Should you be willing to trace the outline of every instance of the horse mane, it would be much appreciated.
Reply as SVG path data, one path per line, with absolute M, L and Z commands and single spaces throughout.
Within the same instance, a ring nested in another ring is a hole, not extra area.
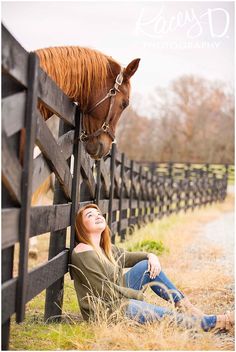
M 45 70 L 49 76 L 53 79 L 64 92 L 68 96 L 79 103 L 81 109 L 84 110 L 88 107 L 89 98 L 93 90 L 93 94 L 106 86 L 106 81 L 109 74 L 113 73 L 112 70 L 112 64 L 118 65 L 121 68 L 120 64 L 111 57 L 104 54 L 96 50 L 77 46 L 68 46 L 66 47 L 52 47 L 36 50 L 37 55 L 39 56 L 41 68 Z

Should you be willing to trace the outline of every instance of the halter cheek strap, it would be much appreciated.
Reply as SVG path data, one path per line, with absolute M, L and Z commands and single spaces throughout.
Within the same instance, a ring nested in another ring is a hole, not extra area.
M 100 128 L 94 132 L 90 134 L 87 134 L 84 124 L 84 115 L 82 115 L 82 132 L 79 138 L 83 142 L 87 141 L 88 139 L 93 138 L 98 136 L 102 133 L 107 133 L 114 142 L 115 138 L 115 137 L 113 133 L 110 128 L 109 124 L 111 119 L 111 116 L 117 92 L 120 92 L 119 88 L 121 85 L 123 81 L 123 68 L 116 78 L 114 86 L 111 88 L 104 98 L 99 101 L 91 108 L 86 112 L 89 113 L 95 109 L 98 106 L 103 103 L 106 99 L 111 98 L 110 103 L 109 110 L 105 120 Z

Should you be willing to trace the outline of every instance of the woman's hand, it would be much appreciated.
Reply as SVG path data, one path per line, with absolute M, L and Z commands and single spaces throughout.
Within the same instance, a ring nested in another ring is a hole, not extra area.
M 148 270 L 150 273 L 150 278 L 153 279 L 157 276 L 158 276 L 161 271 L 161 266 L 158 258 L 155 254 L 151 253 L 149 253 L 148 256 Z

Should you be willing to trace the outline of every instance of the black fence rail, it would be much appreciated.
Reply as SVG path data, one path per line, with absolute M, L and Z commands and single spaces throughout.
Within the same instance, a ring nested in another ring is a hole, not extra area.
M 8 349 L 11 317 L 16 312 L 16 322 L 24 321 L 26 304 L 46 288 L 45 319 L 60 320 L 63 297 L 64 276 L 68 271 L 68 265 L 70 261 L 70 254 L 75 244 L 75 216 L 79 208 L 88 203 L 94 202 L 99 205 L 109 224 L 113 244 L 118 236 L 124 241 L 127 230 L 173 213 L 224 200 L 226 196 L 229 166 L 224 164 L 217 173 L 212 165 L 201 165 L 197 167 L 191 164 L 156 164 L 140 165 L 117 151 L 115 143 L 107 160 L 94 161 L 86 153 L 78 137 L 80 133 L 80 111 L 56 85 L 39 66 L 36 54 L 27 52 L 3 26 L 2 31 L 2 80 L 3 84 L 2 115 L 2 294 L 2 350 Z M 29 239 L 50 232 L 50 242 L 47 262 L 29 270 L 28 261 Z M 31 206 L 31 196 L 51 173 L 55 174 L 54 196 L 52 205 L 42 206 Z M 37 109 L 38 101 L 42 102 L 60 119 L 59 138 L 55 138 Z M 13 278 L 13 263 L 16 244 L 20 245 L 18 276 Z M 20 162 L 21 134 L 24 127 L 26 131 L 26 138 L 23 161 Z M 70 248 L 66 247 L 66 229 L 70 227 Z M 42 153 L 33 159 L 33 150 L 36 144 Z

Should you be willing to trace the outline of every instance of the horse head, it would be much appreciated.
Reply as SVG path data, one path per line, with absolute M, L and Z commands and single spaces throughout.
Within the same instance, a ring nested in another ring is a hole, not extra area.
M 77 102 L 82 113 L 82 132 L 79 138 L 84 144 L 86 150 L 93 159 L 100 159 L 109 153 L 112 143 L 115 139 L 115 132 L 117 124 L 122 112 L 129 105 L 130 85 L 130 79 L 136 71 L 138 67 L 140 59 L 135 59 L 129 63 L 127 67 L 122 68 L 121 65 L 112 58 L 98 51 L 86 48 L 78 47 L 52 47 L 54 48 L 40 49 L 36 51 L 39 57 L 41 66 L 63 91 L 67 95 L 75 102 Z M 47 108 L 40 103 L 39 109 L 46 120 L 53 114 Z
M 107 78 L 106 84 L 104 88 L 93 92 L 90 97 L 87 109 L 83 114 L 82 123 L 82 132 L 80 138 L 84 143 L 86 150 L 92 158 L 99 159 L 105 156 L 109 153 L 112 144 L 115 140 L 115 130 L 121 114 L 129 104 L 130 88 L 130 79 L 136 71 L 138 67 L 140 59 L 133 59 L 126 68 L 122 68 L 117 63 L 113 62 L 110 66 L 110 73 Z

